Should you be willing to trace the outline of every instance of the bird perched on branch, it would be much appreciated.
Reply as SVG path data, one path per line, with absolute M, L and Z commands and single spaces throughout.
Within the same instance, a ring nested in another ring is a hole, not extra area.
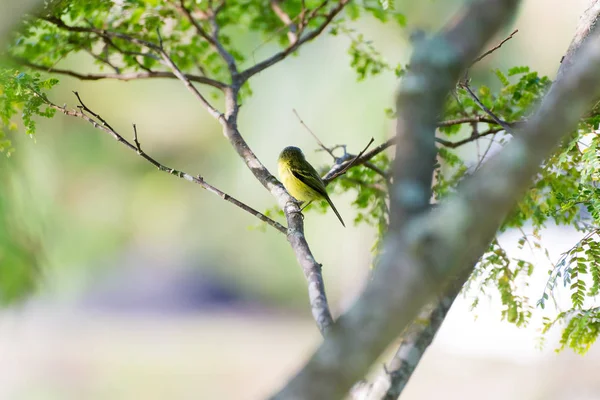
M 283 149 L 278 158 L 278 171 L 280 179 L 287 190 L 293 197 L 302 202 L 308 201 L 309 203 L 313 201 L 322 199 L 326 200 L 344 227 L 345 225 L 342 218 L 329 197 L 326 191 L 325 184 L 318 173 L 306 159 L 302 151 L 297 147 L 290 146 Z

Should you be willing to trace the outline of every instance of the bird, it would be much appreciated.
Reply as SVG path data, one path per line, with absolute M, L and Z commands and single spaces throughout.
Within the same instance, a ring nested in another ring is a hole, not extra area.
M 326 192 L 325 184 L 318 173 L 306 159 L 301 149 L 293 146 L 288 146 L 283 149 L 280 154 L 278 160 L 278 174 L 284 186 L 293 197 L 301 202 L 309 202 L 322 199 L 326 200 L 344 227 L 345 227 L 344 221 Z

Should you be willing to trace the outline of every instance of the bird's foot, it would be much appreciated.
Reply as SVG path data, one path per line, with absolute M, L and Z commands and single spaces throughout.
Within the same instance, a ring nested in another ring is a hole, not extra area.
M 286 208 L 287 213 L 298 213 L 304 220 L 304 216 L 302 212 L 303 208 L 300 208 L 303 203 L 303 202 L 295 200 L 292 200 L 287 203 Z M 297 207 L 292 207 L 295 206 Z

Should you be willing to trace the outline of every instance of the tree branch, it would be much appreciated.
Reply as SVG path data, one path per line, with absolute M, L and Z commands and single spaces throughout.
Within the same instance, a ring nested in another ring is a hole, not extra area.
M 85 105 L 76 91 L 74 93 L 79 103 L 78 110 L 69 110 L 65 107 L 61 107 L 55 104 L 42 94 L 36 93 L 37 96 L 41 98 L 47 106 L 61 112 L 66 115 L 82 119 L 86 121 L 96 128 L 106 132 L 129 149 L 136 152 L 142 158 L 162 171 L 199 185 L 203 188 L 240 208 L 268 224 L 282 233 L 287 233 L 287 229 L 277 222 L 256 210 L 243 203 L 206 182 L 201 176 L 193 176 L 187 173 L 166 166 L 155 159 L 142 150 L 138 137 L 136 124 L 133 125 L 134 133 L 134 139 L 132 144 L 120 134 L 98 114 L 94 112 Z
M 44 72 L 60 74 L 70 76 L 82 80 L 90 80 L 92 81 L 106 79 L 111 79 L 125 81 L 156 78 L 178 78 L 174 73 L 165 71 L 145 71 L 125 73 L 80 73 L 75 71 L 51 67 L 32 63 L 24 59 L 15 58 L 16 62 L 27 67 Z M 220 90 L 224 89 L 226 85 L 223 83 L 212 79 L 197 75 L 185 74 L 185 77 L 191 82 L 195 82 L 211 86 Z
M 565 55 L 561 60 L 561 63 L 558 71 L 556 80 L 560 79 L 565 72 L 573 64 L 574 56 L 587 39 L 589 37 L 596 34 L 599 25 L 600 13 L 600 1 L 596 0 L 589 0 L 588 5 L 584 13 L 580 17 L 574 36 L 569 46 Z
M 492 128 L 485 131 L 478 133 L 472 135 L 464 139 L 454 142 L 445 140 L 440 138 L 436 138 L 436 142 L 446 147 L 451 148 L 456 148 L 468 143 L 472 142 L 486 136 L 493 135 L 505 129 L 501 128 Z
M 480 61 L 487 56 L 499 49 L 504 44 L 511 39 L 512 39 L 515 34 L 518 33 L 518 29 L 515 29 L 509 36 L 504 39 L 498 44 L 473 60 L 470 65 L 469 68 L 473 66 L 476 63 Z
M 491 128 L 483 132 L 455 142 L 449 141 L 438 137 L 434 138 L 436 142 L 446 147 L 452 148 L 456 148 L 479 139 L 486 136 L 495 134 L 505 129 Z M 397 137 L 392 137 L 386 141 L 356 159 L 353 166 L 364 165 L 368 163 L 371 159 L 388 148 L 396 144 Z M 441 127 L 471 123 L 478 123 L 497 124 L 496 120 L 482 116 L 476 115 L 476 116 L 460 118 L 452 120 L 447 120 L 438 122 L 437 126 Z M 322 179 L 327 183 L 335 178 L 331 178 L 347 166 L 354 158 L 350 155 L 344 159 L 338 160 L 339 162 L 335 163 Z M 523 121 L 509 122 L 502 122 L 509 126 L 518 126 L 523 124 Z
M 192 83 L 185 74 L 181 71 L 168 54 L 165 50 L 162 45 L 162 38 L 161 43 L 157 50 L 161 56 L 167 66 L 171 69 L 173 73 L 185 86 L 200 102 L 205 108 L 209 113 L 213 117 L 218 120 L 224 120 L 223 114 L 213 106 L 208 101 Z M 160 31 L 159 34 L 160 39 Z
M 503 121 L 497 116 L 487 107 L 483 104 L 476 94 L 471 89 L 468 82 L 460 82 L 460 87 L 463 87 L 479 107 L 497 124 L 503 127 L 509 134 L 515 134 L 510 126 L 510 125 Z
M 239 88 L 235 84 L 225 90 L 226 113 L 224 118 L 220 120 L 223 127 L 223 133 L 257 179 L 276 199 L 280 207 L 285 213 L 288 225 L 287 238 L 303 271 L 308 283 L 309 300 L 313 316 L 321 333 L 325 335 L 334 324 L 328 305 L 321 270 L 321 265 L 315 259 L 309 247 L 304 234 L 303 218 L 296 200 L 287 192 L 283 186 L 268 170 L 259 160 L 243 138 L 237 127 L 237 121 L 239 109 L 237 101 Z
M 315 29 L 298 40 L 290 44 L 287 48 L 265 60 L 256 64 L 240 73 L 240 78 L 241 82 L 245 82 L 254 75 L 284 59 L 295 51 L 304 44 L 316 38 L 342 10 L 346 4 L 348 4 L 350 0 L 339 0 L 336 6 L 324 16 L 325 20 Z M 328 1 L 324 1 L 321 6 L 325 5 Z M 315 13 L 310 14 L 314 17 Z

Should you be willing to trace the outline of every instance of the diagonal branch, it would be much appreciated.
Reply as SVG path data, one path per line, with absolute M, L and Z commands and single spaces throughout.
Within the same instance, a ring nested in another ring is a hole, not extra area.
M 213 117 L 218 120 L 224 120 L 223 114 L 213 106 L 208 101 L 193 84 L 183 72 L 179 68 L 171 58 L 163 47 L 162 44 L 162 38 L 161 43 L 157 50 L 161 56 L 167 66 L 171 69 L 173 73 L 185 86 L 200 102 L 205 108 L 209 113 Z M 160 39 L 160 31 L 159 34 Z
M 498 44 L 473 60 L 470 65 L 469 68 L 489 55 L 499 49 L 508 41 L 513 38 L 513 37 L 517 32 L 518 34 L 518 29 L 515 29 L 509 36 L 504 39 Z
M 410 333 L 404 336 L 398 349 L 387 368 L 386 374 L 389 378 L 389 386 L 382 400 L 396 400 L 402 392 L 409 380 L 425 352 L 431 343 L 442 324 L 456 297 L 460 291 L 461 285 L 450 293 L 440 299 L 437 305 L 429 314 L 425 314 L 423 319 L 419 318 L 417 324 Z
M 199 185 L 203 188 L 240 208 L 276 229 L 280 232 L 285 234 L 287 231 L 285 227 L 258 211 L 245 204 L 206 182 L 201 176 L 193 176 L 187 173 L 166 166 L 155 159 L 142 150 L 141 146 L 138 139 L 137 128 L 133 124 L 134 134 L 134 139 L 132 144 L 120 134 L 98 114 L 94 112 L 85 105 L 76 91 L 74 93 L 79 103 L 78 110 L 69 110 L 65 107 L 61 107 L 52 102 L 44 95 L 36 93 L 44 102 L 47 106 L 61 112 L 66 115 L 82 119 L 86 121 L 95 127 L 107 133 L 131 150 L 136 152 L 142 158 L 162 171 Z
M 483 137 L 501 132 L 505 128 L 491 128 L 483 132 L 455 142 L 449 141 L 438 137 L 434 138 L 436 142 L 446 147 L 452 148 L 456 148 L 479 139 Z M 392 146 L 396 145 L 397 137 L 392 137 L 356 159 L 353 166 L 361 165 L 365 165 L 374 157 Z M 498 124 L 496 120 L 483 116 L 476 115 L 457 119 L 441 121 L 437 123 L 437 127 L 441 127 L 471 123 L 477 123 Z M 354 159 L 348 158 L 339 163 L 334 164 L 330 170 L 326 174 L 323 178 L 326 182 L 333 180 L 332 176 L 345 167 Z M 510 126 L 519 126 L 523 124 L 523 121 L 508 122 L 502 121 L 503 124 Z
M 357 164 L 358 160 L 360 160 L 363 155 L 373 142 L 374 140 L 372 137 L 366 146 L 359 154 L 348 161 L 342 164 L 335 164 L 332 169 L 336 170 L 333 172 L 329 171 L 323 179 L 326 185 L 331 181 L 344 174 L 352 167 Z M 336 168 L 337 165 L 340 168 Z
M 285 213 L 288 225 L 287 238 L 295 254 L 297 261 L 301 267 L 308 283 L 309 300 L 313 316 L 321 333 L 325 335 L 332 327 L 334 322 L 330 312 L 321 271 L 321 265 L 315 259 L 310 249 L 304 233 L 303 218 L 296 200 L 287 192 L 283 186 L 260 161 L 244 139 L 237 127 L 237 122 L 239 107 L 237 101 L 239 88 L 233 86 L 226 89 L 225 93 L 226 113 L 226 118 L 220 119 L 223 129 L 223 133 L 257 179 L 276 199 L 280 207 Z
M 291 43 L 288 47 L 265 60 L 256 64 L 240 73 L 240 78 L 241 82 L 245 82 L 254 75 L 286 58 L 304 44 L 314 39 L 322 33 L 323 31 L 331 22 L 343 9 L 351 0 L 339 0 L 337 5 L 330 10 L 324 17 L 324 21 L 315 29 L 298 40 Z M 324 1 L 317 9 L 325 5 L 328 1 Z M 316 16 L 315 12 L 311 13 L 312 17 Z
M 503 127 L 509 134 L 514 134 L 513 130 L 507 123 L 503 121 L 491 111 L 488 107 L 484 105 L 475 93 L 471 89 L 468 82 L 462 82 L 459 86 L 463 87 L 475 102 L 495 123 Z

